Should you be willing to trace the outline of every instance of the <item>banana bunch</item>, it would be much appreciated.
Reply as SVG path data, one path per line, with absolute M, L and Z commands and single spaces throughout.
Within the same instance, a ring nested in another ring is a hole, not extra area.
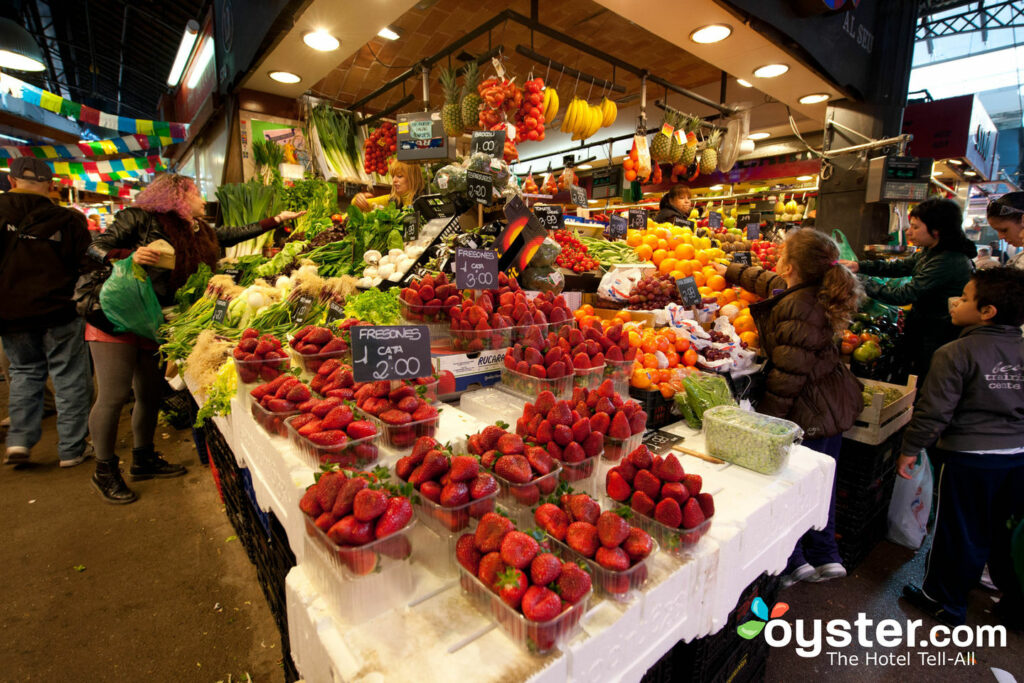
M 573 97 L 563 119 L 561 129 L 562 133 L 572 133 L 572 140 L 585 140 L 597 132 L 600 128 L 612 125 L 617 117 L 617 107 L 614 102 L 606 98 L 598 105 L 592 105 L 579 98 Z
M 543 102 L 541 107 L 545 122 L 552 122 L 559 111 L 559 99 L 557 91 L 552 87 L 545 87 Z

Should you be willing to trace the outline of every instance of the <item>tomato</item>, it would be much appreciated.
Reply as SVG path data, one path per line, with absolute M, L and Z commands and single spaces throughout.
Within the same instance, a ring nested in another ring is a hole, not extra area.
M 860 342 L 866 342 L 870 341 L 875 343 L 876 345 L 879 343 L 879 339 L 878 335 L 864 332 L 859 336 Z
M 683 355 L 683 360 L 685 364 L 692 367 L 696 365 L 698 358 L 698 354 L 693 348 L 689 348 Z

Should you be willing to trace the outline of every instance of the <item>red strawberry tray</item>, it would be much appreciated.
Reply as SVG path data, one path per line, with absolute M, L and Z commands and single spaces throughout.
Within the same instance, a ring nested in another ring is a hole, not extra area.
M 562 460 L 558 461 L 561 468 L 560 479 L 571 484 L 572 488 L 592 496 L 597 496 L 599 465 L 601 454 L 586 458 L 579 462 L 572 463 Z
M 589 389 L 597 389 L 605 378 L 605 372 L 606 364 L 586 369 L 575 368 L 573 375 L 573 387 L 583 387 Z
M 635 362 L 633 359 L 620 361 L 612 360 L 606 357 L 605 359 L 604 374 L 605 379 L 612 379 L 616 393 L 624 396 L 628 394 L 629 386 Z
M 235 367 L 238 380 L 241 384 L 252 384 L 261 383 L 272 380 L 289 369 L 289 359 L 282 353 L 283 358 L 253 359 L 249 360 L 235 359 Z
M 604 440 L 604 448 L 603 455 L 606 460 L 617 461 L 631 452 L 642 443 L 643 436 L 643 432 L 639 432 L 624 439 L 617 439 L 611 436 L 605 435 Z
M 685 559 L 692 548 L 709 530 L 713 518 L 708 518 L 695 528 L 690 529 L 669 527 L 649 517 L 634 510 L 632 520 L 654 538 L 665 552 L 679 559 Z
M 319 470 L 322 464 L 335 463 L 344 468 L 357 468 L 362 469 L 371 465 L 377 461 L 380 452 L 376 443 L 377 433 L 356 439 L 346 438 L 341 442 L 333 445 L 319 444 L 299 433 L 292 423 L 299 416 L 292 416 L 285 421 L 288 437 L 296 446 L 308 466 L 315 470 Z
M 499 485 L 497 502 L 512 514 L 517 526 L 523 525 L 525 529 L 532 526 L 532 507 L 536 505 L 540 498 L 553 492 L 557 487 L 563 464 L 556 461 L 551 472 L 521 484 L 511 482 L 496 473 L 493 474 Z
M 298 414 L 298 410 L 285 411 L 279 412 L 272 412 L 264 408 L 257 401 L 252 401 L 250 404 L 252 416 L 261 427 L 270 434 L 287 438 L 288 432 L 285 421 L 289 418 Z
M 515 327 L 462 330 L 450 329 L 452 348 L 459 351 L 471 352 L 502 349 L 512 346 Z
M 603 567 L 595 561 L 581 554 L 549 535 L 549 541 L 553 551 L 564 560 L 577 562 L 581 561 L 586 562 L 588 572 L 591 576 L 598 593 L 616 601 L 629 601 L 635 597 L 635 592 L 641 588 L 648 578 L 650 566 L 659 549 L 657 541 L 653 541 L 653 547 L 649 555 L 626 570 L 616 571 Z
M 488 512 L 495 511 L 498 490 L 485 496 L 454 507 L 445 507 L 428 499 L 421 494 L 417 498 L 418 502 L 414 504 L 414 510 L 418 519 L 427 527 L 442 537 L 455 532 L 461 532 L 470 526 L 471 520 L 478 519 Z
M 400 425 L 387 423 L 373 415 L 360 411 L 366 419 L 376 426 L 381 439 L 380 443 L 389 449 L 398 450 L 410 449 L 418 438 L 424 436 L 434 436 L 437 430 L 440 419 L 439 415 L 421 420 L 408 422 Z
M 572 373 L 556 378 L 542 378 L 522 373 L 507 367 L 502 367 L 501 385 L 512 392 L 528 398 L 536 398 L 542 391 L 550 391 L 557 399 L 565 399 L 570 396 L 573 385 L 573 377 Z
M 592 589 L 575 604 L 569 607 L 551 621 L 543 622 L 531 621 L 505 602 L 495 593 L 490 590 L 475 576 L 460 564 L 459 569 L 461 587 L 479 611 L 486 616 L 493 618 L 511 640 L 524 650 L 534 655 L 544 655 L 557 648 L 561 648 L 580 632 L 579 624 L 588 607 Z

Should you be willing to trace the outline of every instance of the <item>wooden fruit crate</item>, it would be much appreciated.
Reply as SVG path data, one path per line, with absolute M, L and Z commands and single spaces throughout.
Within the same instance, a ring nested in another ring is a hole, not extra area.
M 900 389 L 902 396 L 888 405 L 884 405 L 884 394 L 880 390 L 873 394 L 872 403 L 864 408 L 853 426 L 844 433 L 843 437 L 871 445 L 879 445 L 910 421 L 916 392 L 917 376 L 909 375 L 907 385 L 897 385 L 871 380 L 862 380 L 868 388 L 874 387 Z

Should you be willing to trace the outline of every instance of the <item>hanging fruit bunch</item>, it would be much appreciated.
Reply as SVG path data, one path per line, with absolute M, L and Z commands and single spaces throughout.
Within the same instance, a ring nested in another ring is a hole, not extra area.
M 578 185 L 578 178 L 572 169 L 567 166 L 557 180 L 557 186 L 560 191 L 568 192 L 571 185 Z
M 460 91 L 457 81 L 457 70 L 451 67 L 441 69 L 440 78 L 445 100 L 442 109 L 442 122 L 446 136 L 457 137 L 463 133 L 461 102 L 459 101 Z
M 485 80 L 478 85 L 477 90 L 482 102 L 478 117 L 478 126 L 485 130 L 495 130 L 494 126 L 505 123 L 513 113 L 519 109 L 523 100 L 522 92 L 510 79 L 492 77 Z
M 650 153 L 652 161 L 657 162 L 672 162 L 671 153 L 673 133 L 679 124 L 679 120 L 680 114 L 670 107 L 666 107 L 662 123 L 660 129 L 653 137 L 650 146 Z
M 551 85 L 544 88 L 542 107 L 545 121 L 549 122 L 553 121 L 559 110 L 559 99 L 557 91 Z
M 628 183 L 637 180 L 645 184 L 651 178 L 657 165 L 656 163 L 651 163 L 652 171 L 646 175 L 640 175 L 639 155 L 635 139 L 629 154 L 623 161 L 623 168 L 625 172 L 625 178 Z M 660 178 L 660 168 L 658 172 Z
M 650 177 L 649 182 L 653 184 L 661 184 L 663 181 L 663 177 L 661 168 L 660 164 L 654 163 L 652 166 L 652 172 Z
M 522 186 L 522 191 L 527 194 L 539 194 L 539 189 L 533 177 L 531 172 L 527 177 L 524 182 Z
M 699 164 L 701 173 L 705 175 L 709 175 L 717 170 L 718 162 L 718 148 L 721 142 L 721 132 L 715 129 L 711 134 L 701 150 Z
M 592 136 L 601 128 L 612 125 L 617 117 L 617 104 L 605 97 L 600 105 L 593 105 L 580 98 L 574 97 L 565 113 L 561 128 L 562 133 L 572 133 L 572 141 L 585 140 Z
M 542 108 L 545 96 L 543 92 L 544 86 L 543 79 L 535 78 L 525 82 L 523 87 L 524 91 L 521 104 L 515 114 L 514 121 L 516 128 L 516 143 L 527 141 L 545 140 L 545 123 L 547 119 Z
M 462 128 L 467 132 L 479 129 L 479 116 L 482 99 L 477 90 L 479 79 L 479 68 L 475 60 L 467 63 L 461 95 L 460 112 Z
M 388 159 L 397 151 L 397 129 L 393 123 L 384 121 L 366 139 L 364 143 L 364 172 L 384 175 L 388 174 Z
M 559 186 L 554 176 L 554 174 L 549 171 L 546 176 L 545 180 L 542 187 L 542 193 L 548 195 L 554 195 L 558 193 Z

